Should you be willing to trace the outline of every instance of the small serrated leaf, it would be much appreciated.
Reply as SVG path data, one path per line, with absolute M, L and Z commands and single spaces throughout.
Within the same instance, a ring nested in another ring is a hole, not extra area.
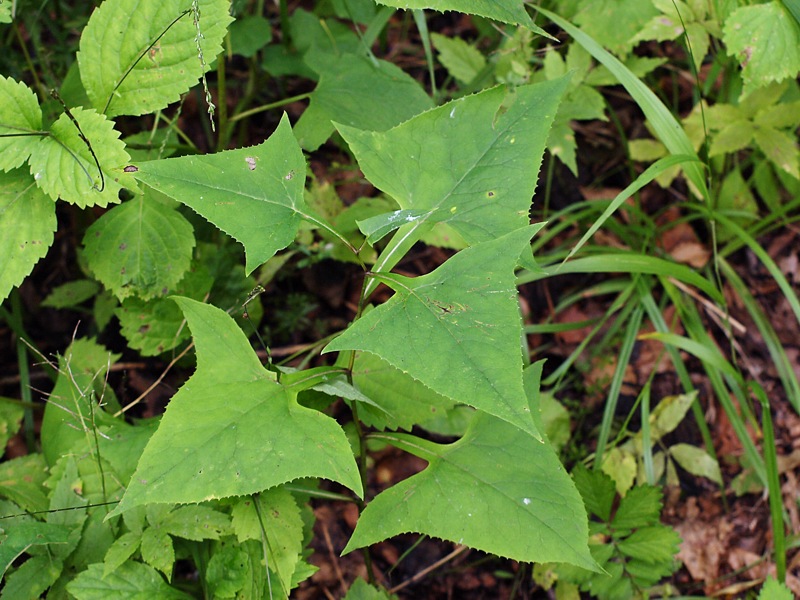
M 118 537 L 107 551 L 104 559 L 103 568 L 104 577 L 113 572 L 130 558 L 139 548 L 142 538 L 141 532 L 135 532 L 131 531 L 125 533 Z
M 175 553 L 171 537 L 164 531 L 161 528 L 153 527 L 145 529 L 141 537 L 141 550 L 142 560 L 149 565 L 163 573 L 169 581 L 171 579 L 172 571 L 175 560 Z
M 437 33 L 431 33 L 431 39 L 439 54 L 439 60 L 452 76 L 463 84 L 468 84 L 486 67 L 486 60 L 482 53 L 473 45 L 458 37 L 451 38 Z
M 614 481 L 606 474 L 598 470 L 589 470 L 579 462 L 573 470 L 572 477 L 588 511 L 605 522 L 610 521 L 611 510 L 616 493 Z
M 96 221 L 86 232 L 84 240 L 89 267 L 96 277 L 121 300 L 133 294 L 144 300 L 168 294 L 183 277 L 189 267 L 195 242 L 192 226 L 180 213 L 144 194 L 113 208 Z
M 161 600 L 191 600 L 192 597 L 168 585 L 157 571 L 151 567 L 138 562 L 128 561 L 108 576 L 104 576 L 102 563 L 91 564 L 87 569 L 79 573 L 66 587 L 67 591 L 77 600 L 103 600 L 107 598 L 119 597 L 120 590 L 125 590 L 129 598 L 157 598 Z
M 226 535 L 231 532 L 230 516 L 205 506 L 186 506 L 177 508 L 170 512 L 159 522 L 159 526 L 172 535 L 178 537 L 195 541 L 201 541 L 207 539 L 219 540 L 221 536 Z
M 129 161 L 129 156 L 112 122 L 92 109 L 75 108 L 71 112 L 75 122 L 65 112 L 54 122 L 47 136 L 39 140 L 30 157 L 30 171 L 40 188 L 53 199 L 60 199 L 83 208 L 94 205 L 103 207 L 119 201 L 119 193 L 122 188 L 137 189 L 136 182 L 130 174 L 122 171 Z
M 618 543 L 619 550 L 625 555 L 654 564 L 671 562 L 672 558 L 678 552 L 681 539 L 677 532 L 669 527 L 659 524 L 640 528 Z
M 20 168 L 8 173 L 0 173 L 0 256 L 4 257 L 0 264 L 0 302 L 6 298 L 14 286 L 18 286 L 31 272 L 36 263 L 46 254 L 53 241 L 57 225 L 55 203 L 38 188 L 29 174 Z
M 611 523 L 615 529 L 632 529 L 653 524 L 659 520 L 662 506 L 662 494 L 660 488 L 644 485 L 632 488 L 621 501 L 619 506 Z
M 77 55 L 82 80 L 95 109 L 111 117 L 121 115 L 140 115 L 156 111 L 179 99 L 181 94 L 189 90 L 222 50 L 222 42 L 231 19 L 228 0 L 198 0 L 199 26 L 195 26 L 190 2 L 183 0 L 164 0 L 149 2 L 134 0 L 106 0 L 95 10 L 81 35 L 80 50 Z M 197 42 L 198 28 L 201 34 L 200 43 L 206 65 L 199 60 Z
M 20 166 L 28 159 L 39 140 L 37 133 L 42 133 L 42 114 L 35 93 L 23 83 L 0 75 L 0 170 L 9 171 Z

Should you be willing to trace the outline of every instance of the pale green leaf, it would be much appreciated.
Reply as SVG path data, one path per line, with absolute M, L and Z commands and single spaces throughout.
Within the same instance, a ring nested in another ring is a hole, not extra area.
M 88 569 L 78 574 L 66 587 L 67 591 L 77 600 L 107 600 L 111 598 L 122 600 L 144 600 L 148 599 L 169 600 L 191 600 L 192 597 L 168 585 L 157 571 L 151 567 L 141 563 L 129 561 L 123 564 L 112 573 L 104 577 L 103 567 L 101 563 L 89 565 Z
M 473 45 L 458 37 L 451 38 L 437 33 L 431 33 L 431 39 L 439 54 L 439 60 L 452 76 L 463 84 L 469 84 L 486 66 L 486 60 L 481 52 Z
M 688 472 L 696 476 L 705 477 L 718 484 L 722 485 L 722 478 L 720 468 L 718 462 L 703 449 L 687 444 L 680 443 L 672 446 L 669 449 L 670 456 L 684 469 Z
M 302 152 L 293 135 L 288 119 L 285 114 L 277 129 L 268 140 L 257 146 L 202 156 L 188 156 L 140 164 L 136 177 L 146 184 L 185 204 L 244 245 L 246 253 L 246 270 L 248 274 L 294 240 L 302 218 L 311 214 L 303 198 L 306 165 Z
M 629 451 L 620 447 L 614 447 L 604 455 L 601 468 L 603 472 L 610 476 L 615 482 L 617 493 L 623 496 L 628 492 L 633 484 L 637 473 L 637 465 L 635 456 Z
M 48 505 L 47 491 L 44 487 L 44 483 L 47 478 L 47 466 L 41 453 L 35 453 L 4 461 L 0 465 L 0 496 L 7 498 L 27 512 L 36 512 L 46 510 Z
M 359 417 L 366 425 L 382 429 L 405 429 L 410 431 L 414 425 L 425 425 L 426 421 L 442 416 L 453 406 L 453 401 L 437 393 L 373 354 L 359 353 L 356 357 L 352 374 L 354 384 L 375 402 L 380 409 L 367 405 L 359 407 Z
M 540 442 L 523 431 L 489 415 L 479 413 L 463 438 L 453 444 L 441 445 L 405 434 L 383 434 L 379 436 L 429 462 L 427 469 L 381 493 L 367 505 L 344 552 L 369 545 L 399 534 L 412 531 L 448 540 L 494 554 L 528 562 L 567 562 L 592 570 L 597 568 L 589 553 L 587 516 L 578 492 L 549 444 Z
M 137 350 L 144 356 L 153 356 L 175 348 L 189 337 L 189 331 L 183 326 L 184 318 L 179 307 L 169 298 L 156 298 L 146 301 L 136 297 L 131 297 L 124 300 L 121 306 L 114 313 L 118 317 L 122 333 L 128 341 L 129 346 Z M 210 274 L 203 268 L 188 271 L 183 278 L 170 292 L 201 301 L 211 289 L 214 282 Z
M 141 533 L 135 532 L 127 532 L 118 537 L 106 553 L 104 560 L 104 565 L 103 576 L 106 576 L 113 572 L 130 558 L 138 549 L 140 545 L 142 537 Z
M 461 251 L 430 274 L 411 279 L 397 275 L 381 275 L 379 279 L 397 292 L 389 301 L 366 314 L 327 346 L 325 351 L 362 350 L 375 354 L 441 395 L 486 411 L 523 429 L 538 438 L 522 384 L 522 358 L 520 348 L 521 323 L 514 280 L 514 269 L 520 255 L 532 236 L 532 228 L 523 228 L 489 242 L 476 245 Z
M 757 129 L 754 133 L 754 138 L 757 145 L 770 161 L 797 179 L 800 179 L 800 147 L 798 147 L 797 138 L 795 134 L 767 127 Z
M 0 301 L 6 298 L 14 286 L 19 286 L 31 272 L 38 260 L 45 256 L 54 239 L 54 232 L 57 226 L 55 203 L 38 188 L 29 174 L 21 168 L 8 173 L 0 173 L 0 254 L 3 258 L 0 262 Z
M 696 399 L 696 391 L 692 393 L 666 397 L 662 399 L 652 412 L 650 416 L 650 438 L 653 445 L 664 436 L 673 431 L 683 420 L 686 414 Z
M 382 60 L 373 61 L 365 57 L 354 54 L 330 54 L 317 50 L 308 54 L 305 60 L 320 76 L 319 83 L 310 97 L 310 103 L 295 126 L 294 132 L 304 150 L 313 151 L 326 141 L 334 131 L 334 122 L 361 129 L 383 131 L 433 107 L 433 103 L 419 83 L 393 64 Z
M 658 12 L 651 2 L 643 2 L 639 0 L 599 0 L 585 3 L 575 16 L 574 21 L 581 26 L 586 33 L 614 53 L 621 56 L 627 54 L 635 44 L 634 37 Z
M 112 122 L 92 109 L 73 108 L 71 112 L 80 128 L 64 112 L 53 124 L 48 135 L 40 139 L 30 156 L 30 171 L 40 188 L 54 199 L 59 198 L 82 208 L 95 205 L 103 207 L 119 201 L 119 193 L 122 188 L 136 189 L 136 184 L 130 173 L 123 172 L 129 161 L 129 156 Z M 81 136 L 81 131 L 91 148 Z
M 659 521 L 662 505 L 662 494 L 660 488 L 653 486 L 645 485 L 632 488 L 621 501 L 611 525 L 616 529 L 633 529 L 653 524 Z
M 324 477 L 341 483 L 361 494 L 361 483 L 353 456 L 344 433 L 335 421 L 320 413 L 297 405 L 296 391 L 277 383 L 274 375 L 263 368 L 243 332 L 223 310 L 185 298 L 175 298 L 186 317 L 194 338 L 197 355 L 197 370 L 171 400 L 156 432 L 144 452 L 126 493 L 114 514 L 138 505 L 152 503 L 187 503 L 253 493 L 302 477 Z
M 183 277 L 189 267 L 195 242 L 192 226 L 179 212 L 144 194 L 109 210 L 88 229 L 84 237 L 85 253 L 89 267 L 96 277 L 100 281 L 121 300 L 134 294 L 143 300 L 166 295 Z
M 757 125 L 761 127 L 769 127 L 779 129 L 793 128 L 797 126 L 798 118 L 798 114 L 800 114 L 800 101 L 794 101 L 792 102 L 782 102 L 763 108 L 755 116 L 754 120 Z
M 45 598 L 45 593 L 60 576 L 63 569 L 63 561 L 55 557 L 50 552 L 29 558 L 4 580 L 2 590 L 0 594 L 0 600 L 13 600 L 26 598 Z
M 0 397 L 0 459 L 3 456 L 9 439 L 15 435 L 19 429 L 25 412 L 22 404 L 9 398 Z
M 791 600 L 795 597 L 789 587 L 784 583 L 778 582 L 774 577 L 770 576 L 766 580 L 759 594 L 758 600 Z M 800 19 L 800 6 L 798 12 L 798 19 Z
M 523 26 L 541 35 L 552 37 L 539 27 L 534 25 L 524 6 L 523 0 L 490 0 L 482 2 L 476 2 L 472 0 L 379 0 L 380 4 L 408 10 L 413 9 L 431 9 L 439 12 L 454 11 L 482 16 L 498 21 Z
M 669 527 L 662 525 L 656 525 L 641 528 L 619 542 L 617 546 L 623 554 L 652 564 L 670 562 L 678 552 L 681 539 L 677 532 Z
M 800 66 L 800 26 L 780 3 L 776 2 L 740 7 L 729 16 L 724 25 L 723 38 L 729 54 L 735 56 L 742 64 L 742 77 L 745 83 L 745 95 L 750 89 L 763 86 L 771 82 L 797 77 Z
M 262 526 L 267 535 L 269 564 L 270 569 L 279 576 L 282 587 L 287 593 L 292 587 L 292 576 L 301 557 L 303 546 L 303 522 L 299 508 L 292 494 L 280 486 L 265 491 L 252 498 L 240 499 L 232 510 L 233 525 L 240 543 L 249 539 L 262 541 Z M 254 502 L 260 503 L 257 512 Z
M 65 545 L 72 529 L 64 525 L 45 523 L 36 521 L 18 522 L 12 520 L 3 526 L 3 532 L 0 536 L 0 576 L 4 573 L 16 558 L 33 546 L 54 544 Z
M 229 534 L 231 529 L 229 516 L 206 506 L 187 506 L 177 508 L 169 512 L 164 518 L 159 521 L 159 526 L 171 535 L 195 541 L 210 539 L 218 540 L 221 536 Z
M 394 600 L 398 597 L 383 589 L 379 589 L 370 585 L 363 579 L 357 578 L 350 586 L 343 600 Z
M 211 557 L 205 570 L 205 579 L 212 598 L 232 598 L 237 597 L 241 598 L 260 597 L 241 592 L 246 585 L 254 579 L 247 551 L 248 547 L 224 542 L 215 546 Z M 256 576 L 260 578 L 261 568 Z M 281 597 L 273 596 L 272 599 Z
M 119 115 L 138 115 L 156 111 L 177 100 L 194 85 L 220 52 L 228 24 L 232 21 L 229 0 L 199 0 L 199 26 L 195 26 L 190 0 L 106 0 L 95 10 L 81 36 L 80 49 L 77 56 L 82 80 L 88 95 L 97 110 L 111 117 Z M 200 62 L 197 43 L 198 27 L 202 36 L 200 42 L 205 64 Z
M 357 222 L 359 230 L 367 237 L 367 243 L 374 244 L 386 235 L 404 225 L 418 220 L 425 217 L 430 211 L 418 209 L 406 209 L 382 214 Z
M 755 129 L 752 122 L 745 120 L 737 120 L 728 123 L 723 127 L 713 136 L 709 152 L 709 156 L 713 157 L 719 155 L 738 151 L 747 147 L 751 144 Z
M 59 359 L 59 375 L 45 408 L 41 429 L 42 452 L 49 465 L 53 466 L 60 457 L 69 453 L 75 443 L 84 438 L 96 426 L 114 423 L 111 417 L 98 407 L 99 396 L 103 393 L 105 373 L 120 356 L 111 353 L 91 339 L 76 339 Z
M 12 13 L 11 15 L 12 1 L 10 0 L 0 0 L 0 23 L 12 23 Z
M 100 289 L 99 285 L 96 281 L 88 279 L 82 279 L 69 282 L 61 285 L 56 288 L 41 302 L 41 306 L 57 308 L 65 308 L 74 307 L 84 302 L 98 293 Z
M 28 159 L 39 140 L 39 136 L 23 134 L 42 132 L 42 114 L 35 94 L 25 84 L 0 75 L 0 170 L 9 171 L 20 166 Z
M 169 581 L 171 579 L 172 571 L 175 560 L 175 553 L 172 540 L 170 536 L 159 528 L 150 527 L 144 530 L 141 539 L 141 552 L 142 560 L 152 567 L 162 572 Z
M 353 151 L 364 174 L 371 182 L 394 198 L 403 210 L 430 210 L 429 216 L 409 224 L 418 230 L 426 223 L 446 221 L 470 244 L 494 239 L 529 223 L 528 213 L 536 180 L 531 174 L 538 171 L 549 129 L 568 81 L 560 79 L 555 81 L 520 87 L 509 98 L 502 86 L 471 96 L 459 99 L 421 115 L 386 132 L 367 132 L 343 126 L 336 126 Z M 507 110 L 499 110 L 505 101 Z

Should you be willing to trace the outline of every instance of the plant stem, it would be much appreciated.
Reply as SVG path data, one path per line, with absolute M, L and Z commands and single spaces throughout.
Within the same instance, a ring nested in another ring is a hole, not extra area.
M 234 115 L 229 120 L 229 124 L 262 112 L 270 110 L 309 98 L 312 92 L 308 92 L 272 103 L 253 108 Z

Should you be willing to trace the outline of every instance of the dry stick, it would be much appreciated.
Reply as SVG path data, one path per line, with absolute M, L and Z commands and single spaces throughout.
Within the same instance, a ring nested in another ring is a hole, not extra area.
M 420 580 L 429 574 L 429 573 L 450 561 L 469 548 L 464 545 L 458 545 L 456 549 L 446 556 L 421 571 L 402 583 L 387 591 L 391 594 L 395 593 L 404 588 Z
M 676 279 L 669 277 L 670 282 L 682 291 L 686 293 L 702 304 L 706 310 L 717 315 L 726 321 L 740 333 L 746 333 L 746 327 L 737 320 L 732 317 L 715 305 L 700 295 L 694 290 Z
M 337 558 L 335 554 L 329 532 L 327 526 L 324 522 L 320 521 L 323 533 L 328 549 L 331 561 L 336 575 L 339 580 L 343 593 L 346 594 L 348 590 L 344 578 L 343 574 L 339 566 Z
M 160 384 L 166 375 L 173 366 L 194 346 L 194 342 L 191 342 L 187 347 L 170 362 L 162 373 L 153 384 L 152 384 L 138 397 L 127 405 L 122 408 L 113 415 L 116 418 L 140 402 L 154 389 Z

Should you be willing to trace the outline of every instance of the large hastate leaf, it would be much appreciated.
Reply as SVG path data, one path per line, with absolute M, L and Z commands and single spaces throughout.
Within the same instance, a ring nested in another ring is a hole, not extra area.
M 295 126 L 295 133 L 302 146 L 309 151 L 316 150 L 334 131 L 333 121 L 362 129 L 383 131 L 433 107 L 433 103 L 416 80 L 391 63 L 380 60 L 373 61 L 365 57 L 352 54 L 334 55 L 315 50 L 308 53 L 305 60 L 320 76 L 319 83 L 311 96 L 309 106 Z
M 362 514 L 345 551 L 369 545 L 402 533 L 417 532 L 463 544 L 483 551 L 527 562 L 566 562 L 592 570 L 598 570 L 588 550 L 588 526 L 587 517 L 580 495 L 549 444 L 538 441 L 519 429 L 489 415 L 481 414 L 472 423 L 463 438 L 453 444 L 441 445 L 406 434 L 381 434 L 391 443 L 428 461 L 429 465 L 425 470 L 383 492 L 370 502 Z
M 26 276 L 30 274 L 37 261 L 45 256 L 54 239 L 54 232 L 57 226 L 56 218 L 55 203 L 40 190 L 27 172 L 20 168 L 7 173 L 0 173 L 0 258 L 0 302 L 6 298 L 14 286 L 20 285 Z
M 134 294 L 145 300 L 166 294 L 182 279 L 190 264 L 195 241 L 191 224 L 176 210 L 145 194 L 136 197 L 108 211 L 87 230 L 84 239 L 89 267 L 98 279 L 121 300 Z
M 198 0 L 200 19 L 196 26 L 190 0 L 106 0 L 94 12 L 82 34 L 78 59 L 82 81 L 94 108 L 110 117 L 123 114 L 138 115 L 156 111 L 175 101 L 194 84 L 222 50 L 221 44 L 231 19 L 228 0 Z M 198 28 L 200 47 L 206 64 L 202 63 L 198 55 Z
M 39 187 L 54 199 L 59 199 L 84 207 L 95 205 L 103 207 L 119 201 L 119 191 L 123 188 L 136 189 L 136 183 L 132 176 L 123 170 L 130 158 L 111 121 L 91 109 L 75 108 L 70 112 L 75 121 L 65 112 L 52 124 L 48 135 L 39 140 L 30 157 L 30 169 Z
M 523 386 L 523 366 L 520 346 L 521 324 L 513 269 L 532 235 L 532 228 L 523 228 L 500 238 L 462 250 L 433 272 L 413 279 L 393 274 L 380 276 L 380 280 L 394 289 L 396 293 L 389 301 L 366 314 L 327 346 L 325 351 L 362 350 L 377 355 L 441 395 L 485 411 L 511 423 L 540 439 L 532 418 Z
M 517 88 L 510 98 L 503 86 L 460 99 L 420 115 L 386 132 L 363 131 L 342 125 L 336 126 L 353 151 L 364 174 L 376 186 L 393 197 L 404 210 L 428 211 L 409 220 L 417 229 L 426 223 L 447 222 L 470 244 L 491 240 L 529 224 L 528 214 L 548 133 L 568 80 L 562 79 Z M 504 102 L 508 102 L 507 110 L 500 110 Z
M 207 156 L 190 156 L 144 163 L 139 165 L 136 177 L 146 184 L 185 204 L 244 245 L 246 254 L 246 270 L 248 274 L 294 240 L 302 218 L 311 214 L 303 199 L 306 166 L 302 152 L 292 133 L 288 118 L 284 116 L 274 134 L 266 141 L 255 147 L 223 152 Z
M 139 505 L 151 503 L 191 503 L 216 498 L 251 494 L 302 477 L 321 477 L 336 481 L 361 494 L 362 490 L 357 468 L 345 434 L 335 421 L 317 411 L 302 407 L 296 402 L 296 392 L 276 381 L 273 374 L 262 367 L 242 331 L 223 310 L 190 299 L 177 297 L 176 301 L 183 311 L 193 335 L 197 352 L 197 370 L 172 399 L 155 434 L 145 449 L 125 495 L 114 512 L 118 513 Z
M 42 113 L 35 95 L 25 84 L 0 75 L 0 170 L 7 171 L 21 166 L 29 157 L 39 138 L 35 135 L 25 135 L 40 133 L 42 126 Z

